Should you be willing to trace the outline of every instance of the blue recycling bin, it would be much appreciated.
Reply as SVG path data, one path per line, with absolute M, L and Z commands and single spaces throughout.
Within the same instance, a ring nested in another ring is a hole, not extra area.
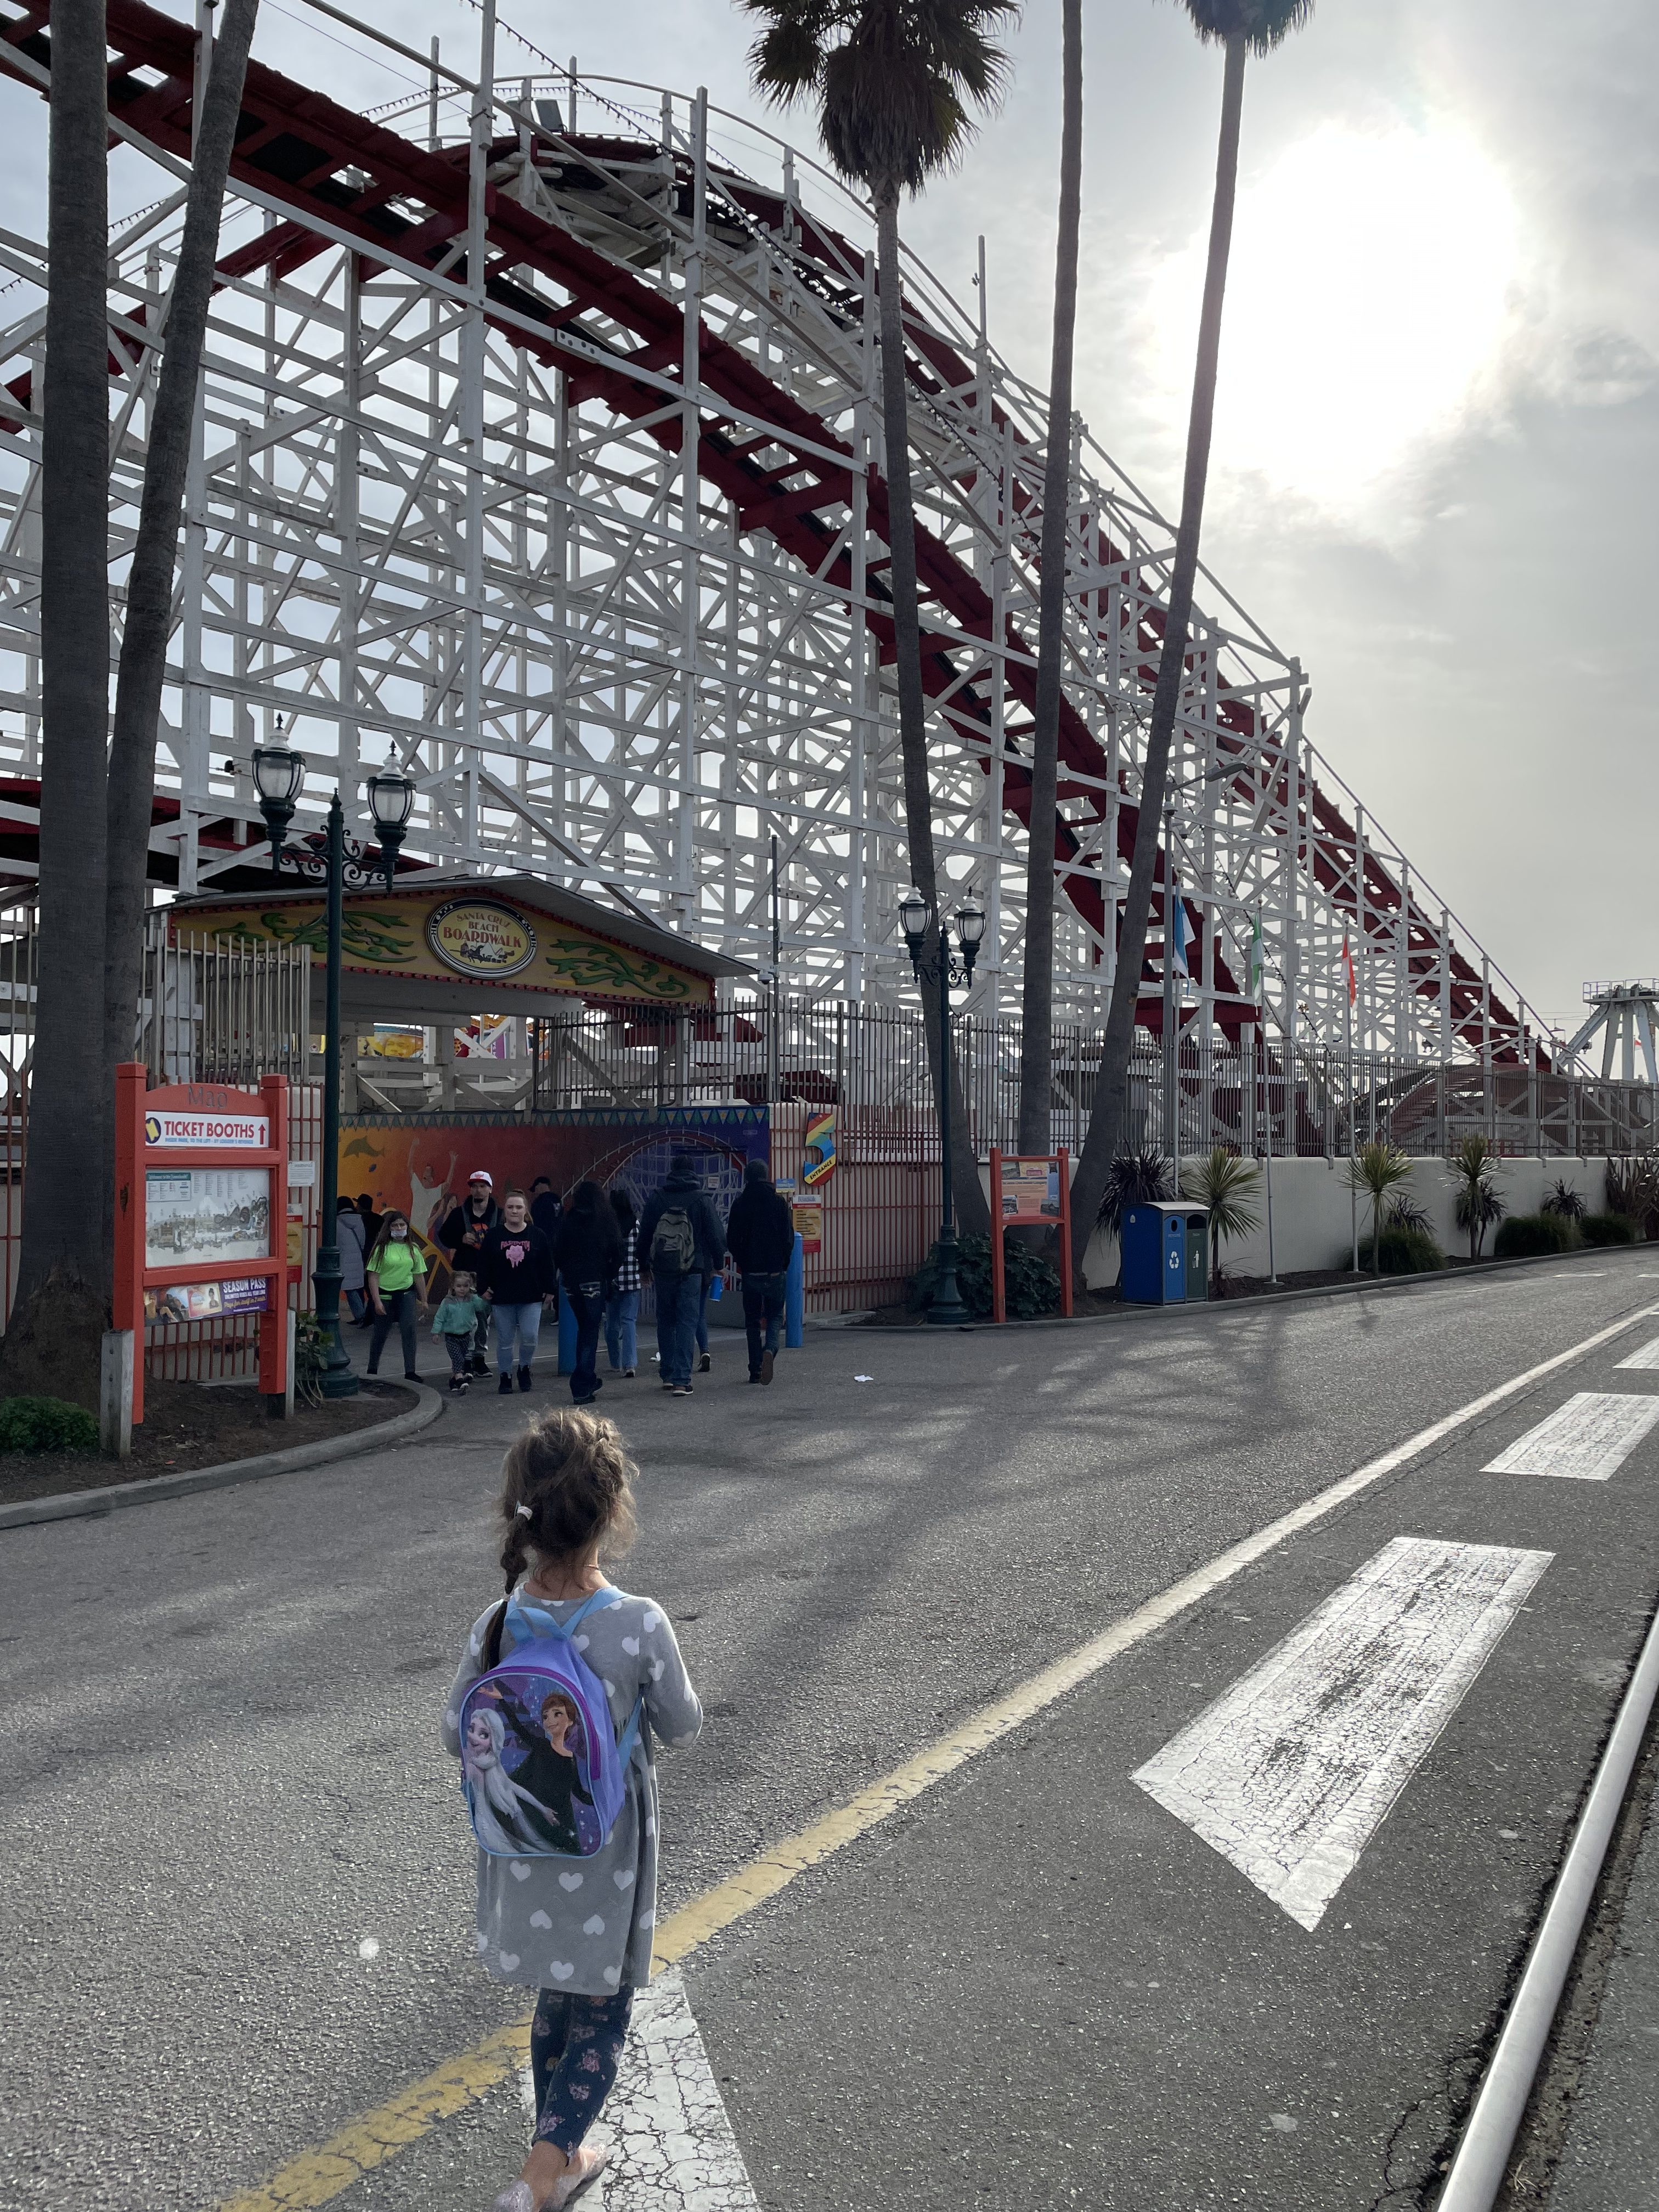
M 1182 1201 L 1138 1201 L 1125 1210 L 1120 1237 L 1122 1267 L 1122 1288 L 1125 1302 L 1165 1304 L 1204 1299 L 1208 1290 L 1203 1263 L 1206 1210 Z M 1188 1290 L 1189 1254 L 1194 1283 Z

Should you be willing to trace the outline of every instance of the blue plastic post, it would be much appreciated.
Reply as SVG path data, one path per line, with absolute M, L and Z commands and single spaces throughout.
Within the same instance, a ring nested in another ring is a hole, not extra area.
M 558 1371 L 561 1376 L 567 1376 L 574 1372 L 576 1359 L 578 1332 L 576 1317 L 560 1282 L 557 1297 L 557 1340 Z
M 785 1342 L 787 1348 L 800 1348 L 804 1341 L 804 1251 L 802 1236 L 798 1232 L 794 1237 L 793 1252 L 787 1274 L 785 1325 Z

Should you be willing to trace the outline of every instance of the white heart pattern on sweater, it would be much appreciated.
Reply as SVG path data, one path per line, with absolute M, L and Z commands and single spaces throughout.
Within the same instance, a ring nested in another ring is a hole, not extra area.
M 590 1936 L 599 1936 L 605 1932 L 605 1923 L 603 1918 L 596 1914 L 590 1917 L 584 1924 L 583 1932 Z
M 509 1863 L 511 1874 L 515 1880 L 521 1882 L 529 1877 L 531 1869 L 522 1862 L 514 1861 Z
M 642 1625 L 644 1631 L 647 1633 L 653 1632 L 659 1624 L 662 1617 L 658 1611 L 653 1609 L 647 1611 L 644 1616 Z
M 634 1884 L 635 1878 L 635 1869 L 625 1869 L 614 1872 L 612 1878 L 614 1882 L 620 1891 L 625 1891 Z
M 538 1910 L 531 1916 L 530 1924 L 534 1928 L 543 1930 L 550 1929 L 551 1923 L 550 1917 L 542 1910 Z
M 558 1877 L 561 1887 L 568 1893 L 573 1893 L 582 1886 L 584 1876 L 580 1873 L 571 1874 L 561 1873 Z
M 501 1970 L 509 1973 L 515 1970 L 520 1963 L 520 1954 L 511 1954 L 503 1951 L 499 1954 L 499 1960 Z
M 629 1656 L 637 1657 L 640 1650 L 640 1639 L 636 1638 L 623 1638 L 623 1648 Z
M 554 1960 L 550 1963 L 550 1970 L 556 1981 L 562 1983 L 569 1979 L 574 1974 L 574 1963 Z

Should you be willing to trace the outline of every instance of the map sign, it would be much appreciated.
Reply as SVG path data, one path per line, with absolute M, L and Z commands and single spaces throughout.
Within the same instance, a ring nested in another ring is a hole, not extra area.
M 146 1168 L 143 1257 L 146 1268 L 177 1267 L 198 1258 L 212 1264 L 265 1259 L 270 1252 L 270 1170 L 265 1168 L 191 1166 L 174 1169 Z

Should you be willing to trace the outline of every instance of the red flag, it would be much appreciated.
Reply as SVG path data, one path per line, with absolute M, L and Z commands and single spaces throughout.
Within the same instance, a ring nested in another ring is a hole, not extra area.
M 1346 929 L 1345 928 L 1342 952 L 1342 962 L 1346 975 L 1348 1000 L 1351 1008 L 1357 1001 L 1357 979 Z

